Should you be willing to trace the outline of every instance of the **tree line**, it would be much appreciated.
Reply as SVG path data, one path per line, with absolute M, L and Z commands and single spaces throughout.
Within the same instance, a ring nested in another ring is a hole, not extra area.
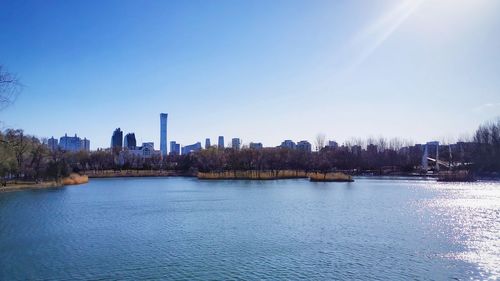
M 184 155 L 162 157 L 154 155 L 150 159 L 110 150 L 69 152 L 58 149 L 50 150 L 43 140 L 31 135 L 25 134 L 22 130 L 8 129 L 0 133 L 0 177 L 4 180 L 57 180 L 73 172 L 86 173 L 90 171 L 97 173 L 101 171 L 129 169 L 142 170 L 166 170 L 186 173 L 243 170 L 271 171 L 284 170 L 294 170 L 326 172 L 335 171 L 347 171 L 351 173 L 369 172 L 378 174 L 419 172 L 424 148 L 417 145 L 406 147 L 382 145 L 383 141 L 373 142 L 368 140 L 366 147 L 361 147 L 358 142 L 347 142 L 339 147 L 324 147 L 312 152 L 276 147 L 257 149 L 244 148 L 240 150 L 211 148 Z M 460 142 L 451 146 L 440 145 L 440 161 L 455 163 L 454 168 L 472 170 L 478 173 L 500 173 L 500 119 L 499 121 L 485 124 L 479 127 L 470 142 Z

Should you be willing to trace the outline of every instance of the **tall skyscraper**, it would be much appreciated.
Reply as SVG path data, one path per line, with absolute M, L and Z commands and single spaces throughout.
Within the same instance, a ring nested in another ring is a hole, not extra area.
M 220 149 L 224 149 L 224 136 L 219 136 L 218 139 L 218 148 Z
M 241 140 L 238 138 L 233 138 L 232 141 L 232 148 L 236 150 L 240 150 L 241 144 Z
M 128 133 L 124 138 L 124 147 L 130 150 L 132 150 L 136 149 L 137 144 L 136 143 L 135 133 Z
M 113 133 L 111 140 L 111 148 L 114 149 L 121 150 L 123 146 L 123 133 L 120 128 L 117 128 Z
M 205 143 L 205 149 L 209 149 L 211 146 L 210 138 L 206 138 Z
M 167 122 L 168 114 L 166 113 L 161 113 L 160 116 L 160 149 L 162 156 L 167 156 Z

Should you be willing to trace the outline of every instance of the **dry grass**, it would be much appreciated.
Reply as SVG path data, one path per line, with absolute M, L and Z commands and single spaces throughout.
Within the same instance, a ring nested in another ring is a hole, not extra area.
M 316 173 L 309 173 L 308 175 L 311 181 L 332 182 L 351 182 L 353 181 L 352 176 L 340 172 L 320 173 L 314 172 Z
M 26 182 L 20 181 L 16 183 L 7 183 L 7 186 L 4 187 L 0 186 L 0 192 L 6 192 L 22 190 L 31 189 L 42 189 L 49 188 L 62 187 L 61 183 L 56 182 L 56 181 L 34 182 Z
M 70 176 L 63 179 L 62 182 L 63 185 L 72 185 L 88 183 L 89 179 L 87 175 L 81 175 L 74 173 L 73 172 Z

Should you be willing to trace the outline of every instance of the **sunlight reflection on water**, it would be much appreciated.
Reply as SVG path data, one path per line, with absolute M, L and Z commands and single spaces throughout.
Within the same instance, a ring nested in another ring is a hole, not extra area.
M 482 277 L 486 279 L 495 280 L 500 279 L 500 183 L 484 182 L 476 183 L 434 183 L 427 186 L 439 194 L 424 205 L 431 208 L 438 218 L 436 218 L 436 228 L 441 230 L 446 229 L 451 229 L 452 233 L 448 233 L 455 244 L 461 245 L 466 250 L 448 253 L 445 257 L 476 264 L 483 273 Z M 446 228 L 440 226 L 439 224 L 446 224 Z

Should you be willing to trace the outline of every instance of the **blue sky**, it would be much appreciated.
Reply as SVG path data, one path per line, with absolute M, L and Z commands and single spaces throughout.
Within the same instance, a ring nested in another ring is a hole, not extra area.
M 340 142 L 353 137 L 401 137 L 419 142 L 430 140 L 451 140 L 474 131 L 477 126 L 500 115 L 500 1 L 492 0 L 262 1 L 0 1 L 0 64 L 18 75 L 24 87 L 15 104 L 0 113 L 3 128 L 23 128 L 26 132 L 43 137 L 77 134 L 91 139 L 91 148 L 107 147 L 113 130 L 119 126 L 126 132 L 135 132 L 139 142 L 152 140 L 159 149 L 159 112 L 169 112 L 169 139 L 188 144 L 210 137 L 214 143 L 218 135 L 242 138 L 243 142 L 260 141 L 269 146 L 278 144 L 284 139 L 313 141 L 318 132 Z

